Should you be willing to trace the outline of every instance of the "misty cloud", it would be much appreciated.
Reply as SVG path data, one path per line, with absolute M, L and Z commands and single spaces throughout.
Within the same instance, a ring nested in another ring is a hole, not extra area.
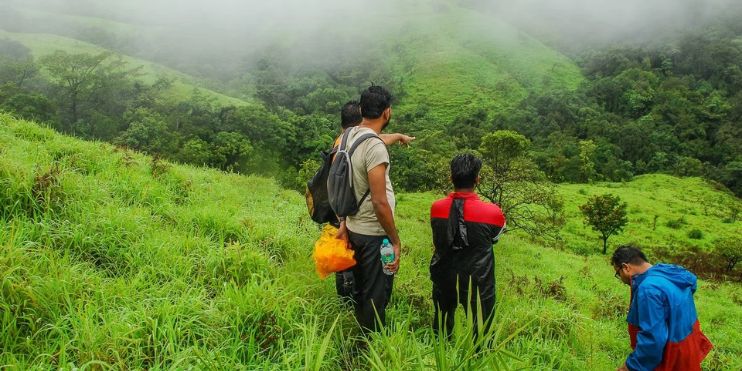
M 451 8 L 466 7 L 492 16 L 492 34 L 500 32 L 499 24 L 504 21 L 540 39 L 558 45 L 562 50 L 573 51 L 618 42 L 644 42 L 682 31 L 687 28 L 701 26 L 707 21 L 727 12 L 732 7 L 740 7 L 738 0 L 466 0 L 277 0 L 271 1 L 236 0 L 0 0 L 0 11 L 11 9 L 19 13 L 12 17 L 17 32 L 48 32 L 52 28 L 61 29 L 72 37 L 93 40 L 102 39 L 121 52 L 159 61 L 178 68 L 182 65 L 201 65 L 206 70 L 228 72 L 255 61 L 268 50 L 282 49 L 284 54 L 302 64 L 323 63 L 324 59 L 331 61 L 394 41 L 411 22 L 416 22 L 416 32 L 423 38 Z M 90 23 L 78 16 L 100 18 L 122 23 L 121 27 L 78 26 Z M 425 15 L 444 15 L 431 21 L 425 25 Z M 69 15 L 69 19 L 58 17 L 59 13 Z M 7 27 L 0 16 L 0 28 Z
M 559 42 L 564 47 L 575 50 L 586 47 L 603 46 L 608 43 L 640 43 L 655 40 L 695 27 L 701 27 L 718 17 L 731 13 L 739 15 L 742 11 L 742 2 L 735 0 L 542 0 L 495 1 L 484 0 L 475 3 L 502 18 L 540 37 Z

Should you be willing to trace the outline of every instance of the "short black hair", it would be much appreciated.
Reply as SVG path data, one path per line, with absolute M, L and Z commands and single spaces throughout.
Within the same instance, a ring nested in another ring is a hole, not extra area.
M 360 124 L 362 120 L 361 112 L 359 103 L 356 101 L 349 101 L 341 108 L 341 127 L 344 129 L 351 127 L 356 126 Z
M 450 163 L 451 173 L 451 179 L 456 189 L 473 188 L 482 166 L 482 160 L 471 154 L 461 154 L 454 157 Z
M 391 107 L 393 97 L 389 91 L 382 87 L 377 85 L 372 85 L 361 93 L 360 101 L 361 113 L 363 118 L 376 119 L 380 117 L 387 108 Z
M 612 255 L 611 262 L 614 267 L 619 267 L 626 264 L 638 265 L 648 261 L 648 260 L 644 253 L 637 247 L 631 244 L 627 244 L 618 247 Z

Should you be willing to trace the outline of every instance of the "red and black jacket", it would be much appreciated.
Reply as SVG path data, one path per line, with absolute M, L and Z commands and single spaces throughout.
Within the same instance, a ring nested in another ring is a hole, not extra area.
M 494 268 L 494 256 L 491 248 L 497 241 L 506 224 L 505 218 L 501 210 L 497 205 L 483 201 L 474 193 L 459 193 L 455 192 L 450 194 L 445 198 L 434 202 L 431 208 L 431 223 L 435 252 L 430 266 L 431 279 L 435 282 L 442 279 L 452 279 L 451 274 L 464 274 L 471 277 L 475 283 L 484 283 L 489 280 L 493 280 Z

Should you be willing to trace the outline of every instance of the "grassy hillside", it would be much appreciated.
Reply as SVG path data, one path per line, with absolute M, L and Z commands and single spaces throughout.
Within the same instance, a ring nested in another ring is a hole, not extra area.
M 359 336 L 350 310 L 336 301 L 333 280 L 320 281 L 314 273 L 310 253 L 319 229 L 307 217 L 301 195 L 280 189 L 273 180 L 227 174 L 212 170 L 169 164 L 105 144 L 79 141 L 0 114 L 0 364 L 15 369 L 77 366 L 131 368 L 295 369 L 304 367 L 322 369 L 394 368 L 419 369 L 435 367 L 437 354 L 454 363 L 464 358 L 459 347 L 434 342 L 429 326 L 432 317 L 427 266 L 432 248 L 427 213 L 432 194 L 399 194 L 398 210 L 400 232 L 405 246 L 401 270 L 396 278 L 394 296 L 388 312 L 389 331 L 371 338 L 368 347 L 355 348 Z M 624 318 L 629 290 L 613 278 L 613 270 L 602 255 L 581 256 L 538 246 L 511 232 L 496 246 L 498 294 L 497 322 L 506 334 L 524 328 L 505 348 L 520 358 L 506 364 L 527 369 L 610 369 L 620 364 L 629 350 Z M 742 292 L 738 284 L 701 281 L 696 297 L 702 327 L 716 347 L 705 364 L 709 369 L 740 369 L 742 342 L 738 329 L 742 326 Z M 626 186 L 626 196 L 647 184 L 642 179 Z M 579 195 L 579 190 L 567 185 L 563 191 Z M 701 212 L 697 221 L 711 224 Z
M 177 100 L 190 98 L 196 88 L 200 90 L 203 95 L 220 105 L 228 105 L 241 106 L 259 104 L 255 102 L 249 102 L 232 97 L 204 88 L 190 76 L 161 65 L 129 56 L 123 55 L 123 59 L 127 62 L 130 68 L 141 66 L 144 81 L 151 83 L 160 78 L 167 78 L 173 80 L 169 95 L 173 100 Z M 82 53 L 97 54 L 107 50 L 95 45 L 63 36 L 41 33 L 17 33 L 0 30 L 0 38 L 5 38 L 17 41 L 30 49 L 36 59 L 59 50 L 74 54 Z
M 624 232 L 608 240 L 613 245 L 631 242 L 637 243 L 643 246 L 668 246 L 673 248 L 693 246 L 708 250 L 712 248 L 716 239 L 742 236 L 742 223 L 734 216 L 742 207 L 740 200 L 732 195 L 718 190 L 711 184 L 700 178 L 679 178 L 667 175 L 652 174 L 637 177 L 629 183 L 599 183 L 590 185 L 580 184 L 562 185 L 560 188 L 565 200 L 568 222 L 563 230 L 569 242 L 567 248 L 580 252 L 594 253 L 600 244 L 598 233 L 585 226 L 581 219 L 579 205 L 584 204 L 590 196 L 609 193 L 620 196 L 628 205 L 629 223 Z M 688 234 L 694 230 L 701 231 L 702 237 L 697 239 L 689 238 Z
M 533 38 L 491 15 L 478 13 L 469 9 L 451 6 L 446 11 L 415 14 L 392 41 L 398 45 L 397 52 L 390 53 L 393 62 L 407 67 L 391 66 L 405 77 L 402 85 L 406 93 L 400 109 L 404 111 L 422 106 L 431 111 L 431 116 L 437 121 L 447 122 L 463 112 L 479 109 L 499 111 L 513 106 L 529 94 L 551 88 L 574 89 L 582 80 L 581 71 L 571 60 Z

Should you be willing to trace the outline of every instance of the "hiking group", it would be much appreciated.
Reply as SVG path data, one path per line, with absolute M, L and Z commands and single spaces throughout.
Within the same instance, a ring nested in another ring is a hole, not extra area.
M 331 151 L 323 153 L 324 163 L 313 179 L 308 183 L 307 199 L 312 219 L 320 223 L 329 223 L 337 228 L 336 238 L 347 242 L 348 248 L 352 249 L 355 265 L 348 269 L 336 272 L 336 287 L 338 295 L 353 305 L 356 319 L 364 332 L 379 330 L 385 323 L 385 311 L 391 297 L 394 278 L 400 267 L 402 245 L 395 223 L 395 196 L 389 174 L 391 161 L 386 147 L 393 144 L 409 145 L 416 138 L 402 134 L 384 134 L 392 116 L 392 95 L 383 87 L 374 85 L 362 91 L 359 102 L 348 102 L 341 109 L 341 135 L 337 138 Z M 484 323 L 484 334 L 492 323 L 495 306 L 495 258 L 493 248 L 506 229 L 506 218 L 498 205 L 482 201 L 476 193 L 482 161 L 471 153 L 454 156 L 450 163 L 450 179 L 455 191 L 430 205 L 430 220 L 434 250 L 429 266 L 434 312 L 433 329 L 449 337 L 453 329 L 455 308 L 461 303 L 467 313 L 475 317 L 472 323 Z M 631 297 L 627 318 L 630 343 L 633 350 L 619 370 L 700 370 L 700 364 L 713 346 L 700 329 L 693 298 L 697 287 L 696 276 L 680 266 L 665 264 L 652 265 L 639 249 L 629 244 L 616 249 L 611 260 L 617 278 L 630 287 Z

